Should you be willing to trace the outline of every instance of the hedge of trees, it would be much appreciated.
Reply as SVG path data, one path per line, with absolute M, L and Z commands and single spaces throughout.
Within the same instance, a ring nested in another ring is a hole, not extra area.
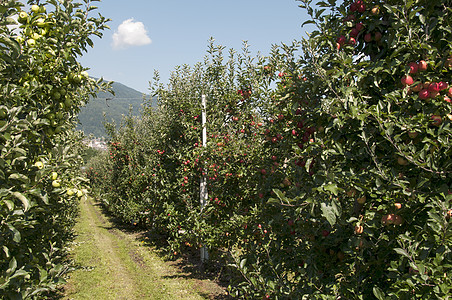
M 103 17 L 91 18 L 87 12 L 94 9 L 90 2 L 60 1 L 28 1 L 29 9 L 25 10 L 24 5 L 17 0 L 2 1 L 0 8 L 0 185 L 0 299 L 42 299 L 44 293 L 54 289 L 63 281 L 63 276 L 68 270 L 65 247 L 72 237 L 72 230 L 77 212 L 78 199 L 84 195 L 88 184 L 79 174 L 82 150 L 81 135 L 73 130 L 79 107 L 88 100 L 88 96 L 93 94 L 99 84 L 87 77 L 86 70 L 76 60 L 91 42 L 91 35 L 100 35 L 106 21 Z
M 211 43 L 204 61 L 193 66 L 180 66 L 173 72 L 168 85 L 161 84 L 156 73 L 151 90 L 160 102 L 158 108 L 147 107 L 140 119 L 126 118 L 120 131 L 110 128 L 111 140 L 109 151 L 91 162 L 88 175 L 107 208 L 123 221 L 138 223 L 166 234 L 171 253 L 179 253 L 188 247 L 207 247 L 212 257 L 226 252 L 230 264 L 240 275 L 230 288 L 231 295 L 244 299 L 445 299 L 451 294 L 451 191 L 452 180 L 451 138 L 452 6 L 450 1 L 329 1 L 313 3 L 309 0 L 302 0 L 300 5 L 311 17 L 309 21 L 317 28 L 305 39 L 290 45 L 275 46 L 268 56 L 251 57 L 246 45 L 240 54 Z M 207 146 L 202 146 L 201 95 L 207 95 Z M 200 206 L 199 185 L 202 176 L 207 177 L 209 198 L 204 209 Z

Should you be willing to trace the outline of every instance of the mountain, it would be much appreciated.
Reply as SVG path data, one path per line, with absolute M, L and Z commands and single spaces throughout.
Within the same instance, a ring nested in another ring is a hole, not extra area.
M 78 125 L 77 129 L 82 130 L 87 136 L 92 134 L 96 137 L 106 136 L 106 134 L 103 123 L 104 123 L 104 112 L 106 115 L 105 121 L 109 122 L 114 121 L 117 126 L 120 124 L 122 116 L 129 114 L 129 108 L 132 107 L 132 115 L 136 116 L 140 116 L 140 111 L 145 99 L 149 100 L 150 96 L 135 90 L 120 83 L 116 82 L 112 84 L 112 88 L 115 93 L 115 97 L 111 93 L 99 92 L 96 98 L 92 98 L 86 106 L 82 108 L 78 116 L 80 124 Z M 155 105 L 155 101 L 152 101 L 152 105 Z

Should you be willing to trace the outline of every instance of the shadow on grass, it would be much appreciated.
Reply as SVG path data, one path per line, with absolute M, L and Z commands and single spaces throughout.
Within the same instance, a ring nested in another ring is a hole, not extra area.
M 200 257 L 200 251 L 189 247 L 184 248 L 182 253 L 176 257 L 170 255 L 168 240 L 167 236 L 156 230 L 122 222 L 119 218 L 112 216 L 103 204 L 95 201 L 94 205 L 100 209 L 111 225 L 101 222 L 103 224 L 102 228 L 106 229 L 114 235 L 117 229 L 124 233 L 136 235 L 136 240 L 143 243 L 141 244 L 152 248 L 157 255 L 179 271 L 176 275 L 165 276 L 162 278 L 175 279 L 193 279 L 197 281 L 196 285 L 202 285 L 202 281 L 210 280 L 214 282 L 226 292 L 227 288 L 230 283 L 233 276 L 226 266 L 225 253 L 217 253 L 216 257 L 221 257 L 215 260 L 211 260 L 207 263 L 202 263 Z M 234 298 L 226 294 L 210 294 L 201 292 L 199 296 L 213 300 L 225 300 Z M 103 220 L 102 216 L 98 215 L 99 220 Z

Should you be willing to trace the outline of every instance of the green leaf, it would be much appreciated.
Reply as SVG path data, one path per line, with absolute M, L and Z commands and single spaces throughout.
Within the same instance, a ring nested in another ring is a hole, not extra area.
M 334 208 L 332 206 L 328 206 L 324 203 L 321 203 L 321 206 L 322 214 L 327 220 L 330 224 L 332 226 L 334 226 L 336 223 L 336 216 L 334 212 Z
M 240 262 L 240 268 L 243 269 L 245 267 L 247 260 L 246 258 L 244 259 Z
M 333 193 L 333 194 L 337 196 L 338 194 L 339 189 L 338 188 L 336 184 L 326 184 L 328 185 L 324 185 L 323 188 L 325 191 L 329 191 Z
M 379 300 L 383 300 L 385 299 L 385 295 L 383 291 L 378 287 L 374 286 L 376 287 L 373 287 L 373 293 L 375 297 Z
M 395 248 L 394 251 L 401 255 L 406 256 L 404 257 L 410 258 L 410 256 L 407 252 L 406 250 L 399 248 Z
M 27 211 L 30 205 L 30 203 L 29 201 L 22 193 L 18 192 L 14 192 L 11 194 L 21 201 L 24 208 L 24 211 Z
M 8 228 L 13 232 L 13 241 L 17 243 L 19 243 L 21 239 L 21 237 L 20 233 L 15 227 L 10 224 L 7 224 Z

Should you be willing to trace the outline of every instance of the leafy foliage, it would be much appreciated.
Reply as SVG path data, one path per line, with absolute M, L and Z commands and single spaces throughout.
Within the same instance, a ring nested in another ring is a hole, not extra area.
M 105 19 L 88 17 L 87 11 L 92 9 L 89 1 L 85 1 L 86 10 L 81 9 L 82 4 L 69 1 L 60 2 L 49 0 L 39 6 L 30 1 L 32 11 L 26 12 L 19 1 L 5 1 L 0 8 L 0 88 L 1 92 L 0 119 L 0 233 L 0 294 L 3 299 L 22 299 L 37 298 L 44 292 L 55 288 L 62 280 L 62 276 L 67 270 L 64 260 L 64 246 L 71 237 L 77 211 L 77 195 L 82 197 L 86 182 L 77 173 L 82 149 L 80 145 L 81 137 L 73 131 L 75 115 L 98 86 L 96 82 L 89 80 L 76 59 L 91 43 L 89 37 L 105 27 Z M 11 25 L 17 26 L 14 16 L 18 17 L 20 28 Z M 52 7 L 51 12 L 45 12 Z
M 140 222 L 166 234 L 173 254 L 189 246 L 206 246 L 214 255 L 227 250 L 230 264 L 238 273 L 240 279 L 231 283 L 231 293 L 240 299 L 444 299 L 451 293 L 451 225 L 451 87 L 452 56 L 451 1 L 353 1 L 314 3 L 304 0 L 299 5 L 308 12 L 317 29 L 301 42 L 273 48 L 270 57 L 250 58 L 246 46 L 240 56 L 231 50 L 228 60 L 224 60 L 223 47 L 210 45 L 205 61 L 192 67 L 182 66 L 175 70 L 167 87 L 159 84 L 156 76 L 154 91 L 159 100 L 159 108 L 146 110 L 141 120 L 126 119 L 120 131 L 111 130 L 112 142 L 109 154 L 97 161 L 89 177 L 102 192 L 107 192 L 104 202 L 113 213 L 129 222 Z M 208 98 L 207 146 L 201 148 L 201 97 L 204 93 Z M 199 183 L 203 176 L 207 177 L 209 196 L 207 204 L 202 210 L 199 203 Z

